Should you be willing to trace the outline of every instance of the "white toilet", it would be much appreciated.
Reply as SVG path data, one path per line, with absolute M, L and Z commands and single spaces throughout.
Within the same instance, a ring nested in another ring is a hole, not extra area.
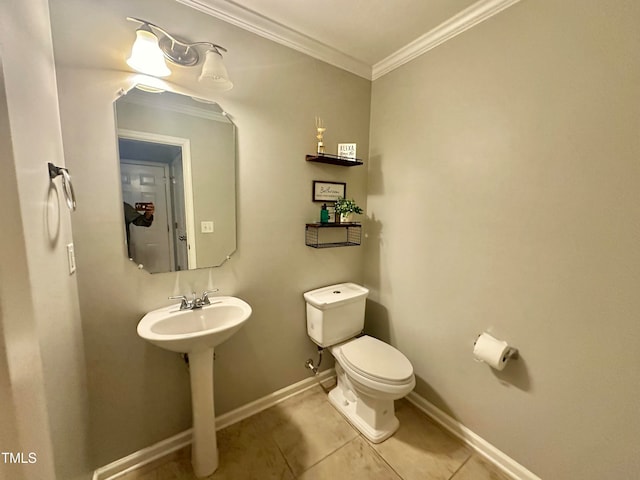
M 382 442 L 397 430 L 399 423 L 394 411 L 394 401 L 407 395 L 416 385 L 412 364 L 403 354 L 392 346 L 370 336 L 355 337 L 363 331 L 366 298 L 370 290 L 353 283 L 345 283 L 325 287 L 304 293 L 308 334 L 317 345 L 329 348 L 336 361 L 337 385 L 329 394 L 330 401 L 364 436 L 374 443 Z

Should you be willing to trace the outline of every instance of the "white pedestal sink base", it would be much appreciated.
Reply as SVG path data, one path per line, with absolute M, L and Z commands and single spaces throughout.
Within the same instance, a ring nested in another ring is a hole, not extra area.
M 217 469 L 219 462 L 216 436 L 213 385 L 213 347 L 205 350 L 189 353 L 190 378 L 192 401 L 193 429 L 192 454 L 192 466 L 197 477 L 205 477 L 212 474 Z
M 251 315 L 251 307 L 244 301 L 236 297 L 220 296 L 211 299 L 211 303 L 200 308 L 185 310 L 178 304 L 160 308 L 147 313 L 138 323 L 137 332 L 140 337 L 162 348 L 179 353 L 187 352 L 189 356 L 193 423 L 192 460 L 193 469 L 197 477 L 205 477 L 211 475 L 218 467 L 218 452 L 217 448 L 214 407 L 213 362 L 214 347 L 225 341 L 238 331 Z

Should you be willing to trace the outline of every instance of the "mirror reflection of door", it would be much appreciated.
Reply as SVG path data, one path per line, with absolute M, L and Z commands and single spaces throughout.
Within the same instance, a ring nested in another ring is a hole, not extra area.
M 138 140 L 142 138 L 152 139 L 149 135 L 142 132 L 124 131 L 119 137 L 119 147 L 123 201 L 134 207 L 137 202 L 153 202 L 155 206 L 153 222 L 149 227 L 137 226 L 133 223 L 128 224 L 128 253 L 131 258 L 151 273 L 185 270 L 189 268 L 189 228 L 184 197 L 190 194 L 185 187 L 184 177 L 185 167 L 183 160 L 189 157 L 183 150 L 189 143 L 179 139 L 167 138 L 166 140 L 180 145 L 162 143 L 162 139 L 153 136 L 154 141 Z
M 128 250 L 130 257 L 140 264 L 144 265 L 150 272 L 165 271 L 170 268 L 170 239 L 167 228 L 169 224 L 169 214 L 167 206 L 167 196 L 165 190 L 165 181 L 167 174 L 167 167 L 161 164 L 147 163 L 136 163 L 127 159 L 121 159 L 121 170 L 123 202 L 134 208 L 138 202 L 152 202 L 155 207 L 152 224 L 148 226 L 128 223 Z M 145 211 L 139 211 L 138 215 L 143 215 Z

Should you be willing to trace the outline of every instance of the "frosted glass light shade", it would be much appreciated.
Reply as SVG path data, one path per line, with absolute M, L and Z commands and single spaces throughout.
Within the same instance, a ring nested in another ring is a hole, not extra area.
M 132 48 L 131 54 L 127 62 L 128 65 L 137 71 L 148 75 L 152 75 L 158 77 L 166 77 L 171 73 L 164 59 L 164 55 L 159 46 L 157 37 L 150 31 L 143 29 L 145 27 L 136 30 L 136 39 Z
M 198 81 L 217 90 L 222 91 L 230 90 L 233 86 L 233 84 L 229 79 L 227 70 L 223 62 L 221 54 L 213 50 L 210 50 L 206 52 L 201 74 L 198 79 Z

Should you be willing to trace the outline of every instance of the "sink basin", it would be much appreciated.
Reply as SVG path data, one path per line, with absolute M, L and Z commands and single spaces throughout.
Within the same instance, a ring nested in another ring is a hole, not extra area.
M 213 368 L 214 348 L 237 332 L 251 315 L 252 309 L 247 303 L 236 297 L 222 296 L 210 298 L 211 304 L 194 310 L 180 310 L 180 304 L 154 310 L 146 314 L 139 322 L 137 330 L 139 336 L 155 345 L 168 350 L 188 354 L 189 364 L 193 421 L 192 440 L 192 463 L 195 475 L 199 478 L 207 477 L 215 472 L 219 463 L 215 422 Z
M 148 341 L 162 348 L 177 352 L 188 353 L 215 347 L 229 338 L 238 330 L 251 315 L 252 309 L 248 304 L 239 298 L 226 296 L 227 297 L 212 297 L 210 305 L 195 310 L 180 310 L 178 304 L 151 311 L 144 316 L 139 323 L 137 329 L 138 335 Z

